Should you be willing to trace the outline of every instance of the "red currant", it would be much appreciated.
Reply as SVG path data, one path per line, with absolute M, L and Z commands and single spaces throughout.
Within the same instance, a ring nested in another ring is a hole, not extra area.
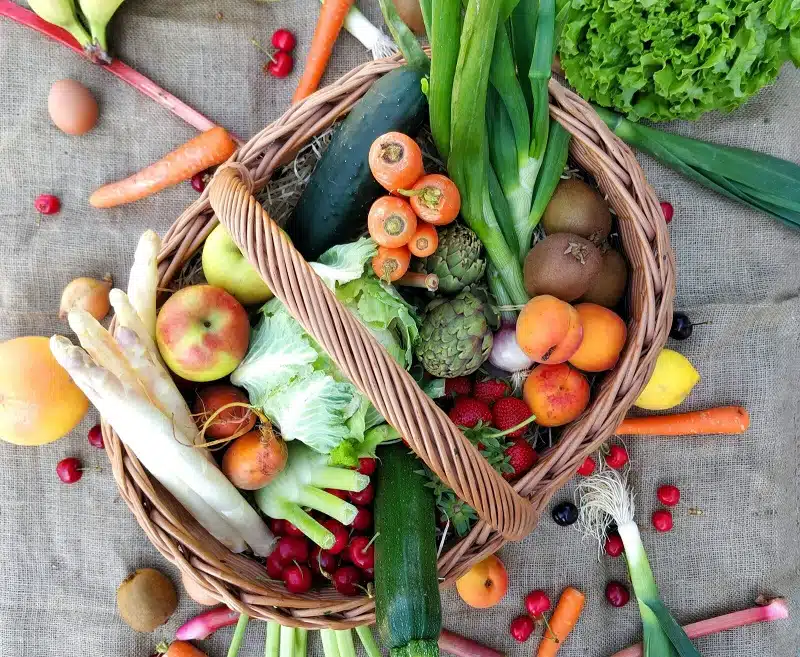
M 629 459 L 628 453 L 624 447 L 620 445 L 612 445 L 609 449 L 609 451 L 605 458 L 606 464 L 613 469 L 620 470 L 628 463 Z
M 624 550 L 624 544 L 618 533 L 612 533 L 606 538 L 605 545 L 605 552 L 610 556 L 615 558 L 623 554 Z
M 661 485 L 657 491 L 657 497 L 661 503 L 667 506 L 674 506 L 678 504 L 680 500 L 680 491 L 676 486 L 670 485 Z
M 576 473 L 582 476 L 587 477 L 591 475 L 595 471 L 596 467 L 596 463 L 591 456 L 587 456 L 582 465 L 578 469 Z
M 293 34 L 289 30 L 281 28 L 275 31 L 271 39 L 271 43 L 276 49 L 287 52 L 293 51 L 296 45 L 296 40 Z
M 655 529 L 659 532 L 669 532 L 673 527 L 673 518 L 671 512 L 665 509 L 661 509 L 654 512 L 652 516 L 652 523 Z
M 35 198 L 34 205 L 36 210 L 40 213 L 46 215 L 50 215 L 58 213 L 61 206 L 59 198 L 54 195 L 48 194 L 42 194 Z

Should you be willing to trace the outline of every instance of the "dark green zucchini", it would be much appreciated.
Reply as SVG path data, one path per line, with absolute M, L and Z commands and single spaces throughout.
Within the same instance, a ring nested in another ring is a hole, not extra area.
M 373 179 L 368 163 L 368 152 L 373 141 L 385 132 L 396 131 L 415 137 L 427 115 L 427 100 L 421 89 L 423 73 L 406 65 L 385 75 L 373 85 L 336 129 L 329 145 L 311 176 L 310 180 L 286 226 L 286 231 L 305 258 L 311 262 L 332 246 L 352 240 L 364 231 L 369 206 L 386 191 Z
M 441 605 L 438 582 L 435 513 L 435 503 L 432 489 L 425 485 L 425 480 L 417 471 L 422 466 L 405 445 L 398 443 L 380 448 L 377 453 L 380 463 L 377 474 L 375 509 L 375 527 L 377 534 L 375 542 L 375 595 L 377 626 L 383 642 L 390 648 L 390 657 L 437 657 L 439 653 L 437 641 L 441 630 Z

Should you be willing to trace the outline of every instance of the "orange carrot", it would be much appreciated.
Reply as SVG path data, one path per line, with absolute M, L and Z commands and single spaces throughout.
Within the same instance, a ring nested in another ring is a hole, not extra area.
M 623 420 L 616 430 L 616 435 L 646 435 L 669 436 L 727 434 L 740 434 L 747 430 L 750 422 L 748 412 L 744 408 L 737 406 L 724 406 L 705 410 L 678 414 L 648 416 L 644 417 L 630 417 Z
M 157 652 L 165 657 L 207 657 L 206 653 L 205 653 L 187 641 L 173 641 L 168 647 L 164 644 L 160 644 L 157 648 Z
M 431 224 L 420 222 L 414 234 L 408 244 L 409 249 L 413 255 L 421 258 L 431 255 L 435 252 L 438 246 L 438 234 L 435 227 Z
M 537 657 L 555 657 L 565 639 L 575 626 L 581 614 L 585 601 L 585 594 L 572 587 L 568 587 L 563 591 L 550 620 L 537 651 Z
M 417 218 L 408 202 L 402 199 L 391 196 L 384 196 L 377 199 L 370 208 L 368 215 L 368 231 L 373 240 L 380 246 L 395 248 L 408 244 L 417 229 Z
M 409 267 L 411 254 L 407 247 L 403 246 L 398 248 L 389 248 L 380 246 L 377 255 L 373 257 L 372 264 L 375 274 L 384 281 L 392 282 L 401 278 L 407 271 Z
M 400 189 L 398 193 L 410 197 L 410 204 L 420 219 L 436 226 L 444 226 L 454 221 L 459 213 L 461 205 L 460 195 L 457 186 L 446 176 L 439 174 L 429 174 L 418 179 L 410 190 Z
M 211 167 L 225 162 L 236 150 L 236 143 L 224 128 L 216 126 L 192 139 L 166 155 L 160 160 L 123 180 L 105 185 L 94 192 L 89 199 L 90 204 L 97 208 L 108 208 L 132 202 L 151 195 L 161 190 L 191 178 L 195 174 L 202 172 Z
M 393 193 L 399 189 L 411 186 L 424 176 L 424 170 L 422 152 L 418 144 L 409 136 L 398 132 L 389 132 L 380 136 L 372 143 L 368 155 L 368 163 L 373 176 L 384 188 Z
M 324 0 L 316 26 L 301 78 L 293 97 L 292 102 L 297 103 L 313 93 L 318 87 L 321 79 L 325 71 L 334 46 L 347 14 L 353 4 L 353 0 Z

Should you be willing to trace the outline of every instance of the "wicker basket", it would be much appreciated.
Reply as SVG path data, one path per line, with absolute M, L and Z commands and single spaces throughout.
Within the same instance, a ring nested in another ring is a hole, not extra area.
M 328 351 L 346 375 L 402 433 L 416 453 L 466 501 L 476 509 L 481 519 L 469 534 L 441 555 L 438 568 L 445 587 L 479 560 L 498 549 L 507 540 L 518 540 L 528 534 L 551 497 L 574 473 L 582 461 L 612 435 L 649 376 L 669 330 L 674 292 L 674 261 L 660 207 L 631 151 L 612 134 L 584 100 L 551 81 L 551 113 L 572 135 L 571 158 L 594 177 L 617 214 L 624 249 L 630 264 L 628 341 L 617 366 L 594 388 L 592 404 L 530 472 L 511 486 L 505 482 L 350 313 L 339 304 L 253 197 L 279 166 L 292 160 L 299 149 L 348 111 L 379 77 L 401 65 L 399 58 L 368 62 L 295 106 L 243 146 L 216 175 L 206 192 L 179 217 L 165 236 L 160 261 L 161 286 L 166 288 L 220 220 L 294 317 Z M 367 597 L 343 597 L 332 589 L 300 595 L 289 594 L 281 583 L 268 580 L 263 565 L 243 555 L 234 555 L 206 532 L 146 471 L 105 422 L 103 428 L 109 457 L 120 492 L 153 544 L 164 556 L 221 602 L 255 618 L 276 620 L 283 624 L 314 629 L 323 627 L 346 628 L 374 621 L 374 601 Z

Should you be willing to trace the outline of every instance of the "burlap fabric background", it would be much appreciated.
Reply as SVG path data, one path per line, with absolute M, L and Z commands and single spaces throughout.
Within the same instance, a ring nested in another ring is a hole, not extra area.
M 715 196 L 645 160 L 652 185 L 677 209 L 671 232 L 679 266 L 677 307 L 712 324 L 698 328 L 693 338 L 679 346 L 704 375 L 686 407 L 742 402 L 751 410 L 752 428 L 745 436 L 697 439 L 638 439 L 630 441 L 644 542 L 666 602 L 684 622 L 748 606 L 760 592 L 787 595 L 796 613 L 800 613 L 800 531 L 798 373 L 800 362 L 800 234 Z M 163 232 L 195 194 L 187 184 L 126 208 L 102 212 L 88 208 L 87 193 L 100 184 L 128 174 L 194 134 L 192 129 L 133 90 L 59 46 L 9 22 L 0 20 L 0 303 L 0 338 L 69 331 L 56 317 L 60 290 L 73 276 L 111 274 L 124 287 L 137 237 L 148 226 Z M 37 450 L 0 443 L 0 654 L 10 657 L 86 655 L 145 656 L 198 608 L 184 597 L 171 622 L 152 636 L 133 633 L 115 615 L 114 592 L 118 583 L 136 567 L 155 566 L 175 575 L 145 538 L 116 492 L 104 455 L 86 444 L 86 430 L 98 420 L 94 411 L 70 438 Z M 127 0 L 112 30 L 112 43 L 123 59 L 218 122 L 246 137 L 279 115 L 288 103 L 297 76 L 281 81 L 261 74 L 262 57 L 248 42 L 252 35 L 265 42 L 276 27 L 287 27 L 298 33 L 298 61 L 303 59 L 317 12 L 317 0 L 281 0 L 266 5 L 247 0 Z M 532 588 L 544 588 L 554 596 L 568 583 L 588 592 L 588 608 L 560 655 L 605 656 L 638 638 L 640 628 L 634 603 L 619 611 L 605 604 L 602 589 L 609 578 L 625 579 L 623 560 L 597 560 L 595 547 L 545 518 L 532 536 L 501 551 L 512 578 L 505 601 L 490 611 L 470 611 L 452 591 L 444 594 L 445 626 L 517 655 L 530 655 L 536 644 L 515 645 L 506 632 L 509 620 L 522 611 L 522 596 Z M 800 72 L 787 69 L 777 85 L 731 117 L 712 117 L 680 129 L 694 135 L 758 149 L 797 161 L 800 150 Z M 796 657 L 800 652 L 800 624 L 796 619 L 718 635 L 698 643 L 707 657 Z M 51 81 L 67 76 L 81 80 L 93 90 L 101 105 L 101 121 L 88 137 L 63 136 L 47 119 L 46 98 Z M 658 536 L 648 527 L 658 483 L 679 484 L 683 494 L 672 534 Z M 367 57 L 359 43 L 345 34 L 337 46 L 328 81 Z M 56 461 L 76 454 L 91 468 L 77 486 L 63 486 L 54 475 Z M 40 217 L 33 209 L 33 198 L 44 191 L 60 195 L 64 209 L 55 217 Z M 247 657 L 263 654 L 263 625 L 253 624 L 240 655 Z M 224 656 L 231 631 L 202 644 L 211 657 Z M 310 654 L 322 654 L 314 637 Z

